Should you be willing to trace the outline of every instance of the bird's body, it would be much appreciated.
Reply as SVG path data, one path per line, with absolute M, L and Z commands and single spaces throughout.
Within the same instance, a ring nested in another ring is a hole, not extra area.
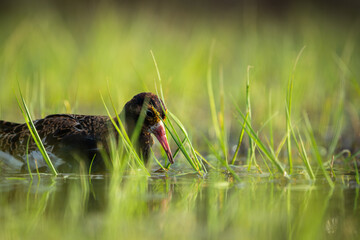
M 67 159 L 72 162 L 75 155 L 86 160 L 91 159 L 95 154 L 100 155 L 99 150 L 103 147 L 107 148 L 107 137 L 112 127 L 109 117 L 103 116 L 75 115 L 65 114 L 50 115 L 42 119 L 35 120 L 34 124 L 45 148 L 55 161 L 56 167 L 64 168 L 73 163 L 67 163 Z M 45 163 L 41 158 L 35 143 L 26 124 L 19 124 L 2 121 L 0 121 L 0 150 L 19 160 L 25 160 L 27 155 L 33 158 L 40 157 L 37 164 L 40 169 Z M 26 170 L 24 164 L 21 171 Z M 98 164 L 104 164 L 101 162 Z
M 54 165 L 61 170 L 68 171 L 74 165 L 75 157 L 82 159 L 89 165 L 94 157 L 93 166 L 97 169 L 104 170 L 105 166 L 102 154 L 109 153 L 109 139 L 111 135 L 117 138 L 117 133 L 111 119 L 107 116 L 78 115 L 70 114 L 54 114 L 38 120 L 34 120 L 35 127 L 51 159 L 55 161 Z M 165 118 L 165 108 L 162 102 L 156 95 L 149 93 L 142 93 L 137 95 L 124 106 L 121 116 L 124 120 L 128 135 L 131 136 L 138 120 L 144 103 L 148 109 L 152 110 L 151 116 L 146 116 L 140 131 L 138 139 L 135 145 L 139 154 L 147 161 L 150 149 L 153 143 L 151 132 L 157 137 L 167 153 L 171 162 L 172 160 L 171 154 L 164 131 L 158 134 L 151 128 L 162 124 L 161 120 L 157 117 Z M 40 156 L 41 156 L 26 124 L 22 124 L 0 121 L 0 160 L 10 160 L 17 161 L 16 165 L 23 171 L 27 170 L 26 160 L 30 155 L 32 168 L 41 168 L 45 163 Z M 117 124 L 117 116 L 113 119 Z M 36 164 L 34 160 L 38 161 Z

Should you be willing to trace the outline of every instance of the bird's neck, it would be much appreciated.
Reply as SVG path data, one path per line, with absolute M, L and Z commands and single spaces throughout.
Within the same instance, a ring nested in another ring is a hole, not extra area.
M 122 124 L 123 124 L 128 136 L 132 141 L 134 146 L 139 154 L 142 155 L 143 159 L 147 161 L 150 155 L 150 149 L 154 142 L 152 137 L 150 133 L 144 129 L 142 127 L 139 132 L 136 133 L 137 129 L 136 130 L 136 125 L 137 123 L 135 119 L 130 116 L 126 115 L 124 109 L 119 115 L 119 116 L 113 119 L 117 126 L 120 126 L 118 119 L 120 119 Z

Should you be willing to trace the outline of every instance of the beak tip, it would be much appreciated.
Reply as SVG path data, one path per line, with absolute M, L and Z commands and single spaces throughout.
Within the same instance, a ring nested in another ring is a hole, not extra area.
M 174 160 L 172 154 L 172 153 L 169 147 L 168 148 L 164 148 L 165 151 L 167 155 L 168 159 L 171 164 L 174 164 Z
M 170 155 L 172 157 L 169 157 L 169 160 L 171 164 L 174 164 L 174 161 L 172 156 Z
M 161 121 L 152 131 L 152 132 L 156 137 L 162 146 L 166 153 L 168 157 L 170 163 L 173 164 L 174 164 L 174 162 L 170 148 L 167 140 L 165 132 L 165 128 Z

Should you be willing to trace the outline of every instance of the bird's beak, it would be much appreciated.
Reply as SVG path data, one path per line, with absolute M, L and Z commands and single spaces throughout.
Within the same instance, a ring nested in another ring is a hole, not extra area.
M 165 151 L 170 162 L 172 164 L 174 163 L 172 155 L 167 139 L 164 125 L 162 121 L 160 121 L 154 125 L 150 128 L 151 132 L 153 133 L 160 143 Z

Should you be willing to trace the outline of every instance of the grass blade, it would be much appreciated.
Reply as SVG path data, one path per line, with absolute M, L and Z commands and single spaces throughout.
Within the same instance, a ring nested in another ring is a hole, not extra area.
M 196 152 L 193 146 L 192 145 L 186 130 L 185 129 L 185 128 L 178 118 L 173 114 L 169 111 L 168 110 L 168 115 L 173 119 L 182 132 L 185 137 L 190 148 L 192 157 L 190 157 L 190 155 L 186 150 L 178 134 L 173 126 L 170 119 L 168 117 L 167 124 L 164 120 L 164 124 L 167 129 L 177 145 L 180 149 L 184 155 L 187 160 L 193 168 L 196 171 L 201 175 L 203 175 L 201 171 L 207 172 L 206 169 L 203 164 L 197 157 Z M 169 127 L 169 125 L 171 127 L 171 131 Z
M 245 123 L 249 115 L 249 112 L 247 112 L 244 123 L 243 123 L 241 132 L 239 138 L 238 142 L 237 147 L 234 154 L 232 159 L 231 164 L 234 164 L 239 150 L 243 139 L 243 137 L 245 130 Z
M 57 172 L 51 161 L 38 133 L 31 117 L 31 115 L 24 99 L 19 85 L 19 90 L 21 102 L 21 104 L 17 96 L 16 98 L 17 102 L 25 120 L 27 126 L 34 141 L 45 161 L 47 165 L 55 176 L 59 174 Z
M 252 66 L 248 65 L 247 69 L 246 88 L 246 110 L 249 116 L 247 121 L 244 122 L 248 122 L 251 129 L 251 122 L 252 116 L 251 111 L 250 92 L 250 69 L 254 67 Z M 255 158 L 255 153 L 254 155 L 255 150 L 254 146 L 252 142 L 253 141 L 250 137 L 249 140 L 249 144 L 250 150 L 248 153 L 248 164 L 250 168 L 252 162 L 254 156 Z
M 147 175 L 150 176 L 150 173 L 149 173 L 140 157 L 138 155 L 130 139 L 120 118 L 118 113 L 117 112 L 113 101 L 111 97 L 110 92 L 109 94 L 110 100 L 118 122 L 116 123 L 110 113 L 108 109 L 104 99 L 102 95 L 100 94 L 103 103 L 106 111 L 115 129 L 119 135 L 127 151 L 133 158 L 137 164 L 137 166 L 144 170 Z
M 291 122 L 291 115 L 292 101 L 293 83 L 295 74 L 295 70 L 298 62 L 306 46 L 304 46 L 300 51 L 297 56 L 293 67 L 291 75 L 288 80 L 288 83 L 286 95 L 286 123 L 287 143 L 288 161 L 289 167 L 289 171 L 290 175 L 292 174 L 293 170 L 292 151 L 291 140 L 291 126 L 290 128 Z
M 301 133 L 298 133 L 301 149 L 301 151 L 299 151 L 301 154 L 303 160 L 307 169 L 309 176 L 310 174 L 311 179 L 315 180 L 316 178 L 313 171 L 308 157 L 306 151 L 304 144 L 304 143 L 300 134 Z M 294 139 L 296 139 L 295 136 Z M 298 146 L 298 143 L 297 144 Z
M 267 148 L 260 139 L 258 135 L 256 134 L 254 130 L 251 126 L 249 122 L 249 120 L 245 120 L 245 117 L 242 112 L 238 109 L 238 111 L 240 115 L 243 119 L 247 126 L 247 128 L 245 128 L 245 130 L 249 136 L 255 143 L 257 146 L 271 162 L 272 164 L 276 166 L 279 171 L 284 175 L 282 176 L 288 177 L 288 175 L 281 163 L 276 157 L 272 151 L 268 149 Z
M 210 108 L 214 131 L 223 152 L 225 159 L 227 159 L 227 153 L 225 141 L 224 137 L 221 130 L 221 125 L 219 121 L 218 116 L 213 89 L 212 80 L 212 73 L 211 69 L 213 53 L 214 46 L 214 42 L 211 46 L 210 53 L 208 61 L 207 80 L 207 87 L 209 99 Z
M 310 122 L 307 115 L 305 113 L 304 116 L 307 129 L 307 137 L 311 143 L 312 148 L 314 152 L 314 154 L 319 166 L 321 169 L 329 185 L 333 188 L 334 186 L 334 184 L 326 170 L 324 166 L 320 152 L 318 148 Z

